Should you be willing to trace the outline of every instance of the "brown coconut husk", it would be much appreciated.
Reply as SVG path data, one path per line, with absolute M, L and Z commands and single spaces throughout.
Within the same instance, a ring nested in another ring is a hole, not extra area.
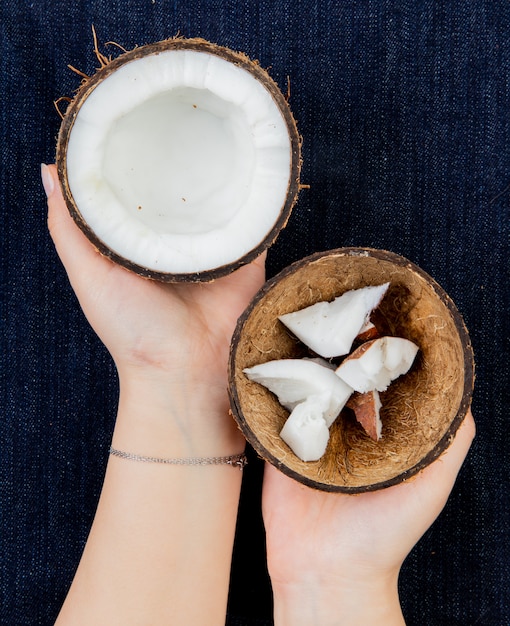
M 345 248 L 313 255 L 288 267 L 264 286 L 240 319 L 233 337 L 230 358 L 230 393 L 233 414 L 245 436 L 260 456 L 297 480 L 318 489 L 351 493 L 375 490 L 407 480 L 429 464 L 446 449 L 469 408 L 474 380 L 474 364 L 471 344 L 466 327 L 453 302 L 439 285 L 421 269 L 406 259 L 390 252 L 363 248 Z M 381 393 L 382 440 L 373 441 L 363 430 L 349 410 L 345 410 L 332 426 L 330 440 L 325 455 L 316 462 L 302 462 L 278 436 L 288 414 L 273 394 L 244 375 L 243 369 L 269 360 L 309 356 L 308 351 L 278 320 L 277 316 L 304 308 L 322 300 L 329 301 L 349 290 L 371 285 L 378 285 L 390 281 L 390 287 L 373 319 L 380 333 L 408 338 L 420 347 L 411 371 L 392 383 L 386 392 Z

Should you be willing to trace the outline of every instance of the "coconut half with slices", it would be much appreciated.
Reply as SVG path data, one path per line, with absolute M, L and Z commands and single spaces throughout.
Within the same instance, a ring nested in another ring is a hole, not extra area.
M 170 282 L 211 280 L 227 274 L 255 258 L 272 243 L 286 223 L 298 194 L 301 159 L 299 134 L 286 98 L 264 68 L 244 55 L 202 40 L 178 38 L 136 48 L 103 65 L 93 76 L 85 80 L 66 111 L 58 137 L 57 166 L 65 200 L 76 223 L 100 252 L 127 268 L 148 277 Z
M 358 493 L 385 488 L 409 480 L 445 452 L 469 409 L 474 381 L 474 358 L 468 331 L 456 306 L 439 284 L 417 265 L 393 252 L 363 248 L 343 248 L 315 254 L 297 261 L 266 282 L 240 318 L 232 339 L 229 364 L 229 387 L 232 412 L 242 432 L 259 455 L 291 477 L 313 488 L 331 492 Z M 372 398 L 359 398 L 334 391 L 334 385 L 327 380 L 329 375 L 340 377 L 353 392 L 373 394 Z M 358 349 L 355 344 L 374 323 L 382 339 L 371 339 Z M 338 356 L 347 349 L 349 353 L 338 360 L 325 357 L 335 369 L 328 370 L 321 359 L 331 350 Z M 316 366 L 321 376 L 314 373 L 308 360 L 323 352 Z M 347 348 L 336 340 L 338 333 L 351 336 Z M 342 405 L 347 405 L 333 421 L 325 417 Z M 325 333 L 326 341 L 309 341 L 318 332 Z M 363 319 L 364 311 L 374 306 L 369 320 Z M 346 310 L 353 311 L 354 322 L 345 318 Z M 352 349 L 349 343 L 360 330 Z M 301 366 L 288 368 L 298 361 Z

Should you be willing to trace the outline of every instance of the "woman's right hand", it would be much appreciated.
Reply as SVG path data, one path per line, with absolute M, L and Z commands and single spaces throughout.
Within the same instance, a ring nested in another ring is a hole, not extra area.
M 311 489 L 284 475 L 266 463 L 263 490 L 263 512 L 266 531 L 268 567 L 274 594 L 276 626 L 346 626 L 374 624 L 380 626 L 404 624 L 398 597 L 397 584 L 400 568 L 407 555 L 443 509 L 475 434 L 474 419 L 469 411 L 453 442 L 443 455 L 414 478 L 406 482 L 383 490 L 357 495 L 334 494 Z

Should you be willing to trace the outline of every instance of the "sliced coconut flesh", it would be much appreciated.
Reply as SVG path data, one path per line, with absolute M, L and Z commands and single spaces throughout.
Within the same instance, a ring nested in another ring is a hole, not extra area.
M 337 417 L 354 390 L 334 373 L 327 362 L 308 359 L 281 359 L 267 362 L 243 370 L 249 379 L 262 385 L 276 395 L 281 405 L 291 412 L 300 403 L 313 396 L 320 396 L 327 399 L 327 403 L 323 413 L 328 428 Z
M 385 391 L 391 382 L 400 376 L 408 372 L 418 351 L 418 346 L 408 339 L 397 337 L 386 336 L 367 342 L 350 354 L 336 370 L 336 374 L 356 391 L 362 393 L 374 390 Z
M 359 334 L 355 338 L 356 342 L 363 342 L 378 338 L 380 334 L 376 326 L 369 320 L 360 330 Z
M 358 422 L 359 422 L 367 434 L 375 441 L 380 441 L 382 434 L 382 422 L 380 416 L 380 410 L 382 406 L 379 393 L 376 389 L 363 394 L 356 392 L 350 397 L 346 406 L 352 409 Z
M 291 141 L 288 124 L 279 106 L 264 85 L 250 72 L 218 55 L 191 49 L 168 49 L 136 58 L 124 64 L 101 80 L 81 103 L 69 134 L 66 157 L 67 183 L 77 211 L 97 239 L 117 256 L 143 268 L 170 274 L 193 274 L 234 263 L 261 244 L 274 227 L 286 202 L 291 174 Z
M 329 429 L 323 416 L 329 401 L 328 394 L 311 395 L 307 400 L 296 406 L 287 419 L 279 435 L 300 459 L 306 462 L 319 460 L 325 453 L 329 439 Z
M 353 342 L 360 332 L 368 323 L 370 314 L 379 304 L 389 287 L 389 283 L 377 286 L 369 286 L 359 289 L 349 291 L 329 302 L 322 301 L 298 311 L 279 316 L 280 321 L 298 338 L 313 351 L 322 357 L 329 358 L 346 355 L 351 349 Z

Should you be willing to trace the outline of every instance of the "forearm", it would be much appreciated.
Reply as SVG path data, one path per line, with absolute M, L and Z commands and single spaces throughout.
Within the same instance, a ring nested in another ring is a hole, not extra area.
M 130 625 L 138 623 L 224 625 L 231 556 L 242 473 L 237 468 L 226 465 L 191 466 L 152 464 L 110 457 L 97 513 L 73 584 L 57 624 L 66 625 L 101 623 Z M 243 451 L 243 441 L 236 429 L 225 418 L 225 400 L 207 398 L 200 390 L 188 398 L 185 388 L 173 393 L 167 386 L 141 381 L 122 385 L 118 417 L 112 443 L 117 449 L 144 455 L 169 458 L 212 457 L 234 454 Z
M 311 581 L 301 584 L 282 588 L 274 585 L 274 626 L 366 626 L 373 623 L 379 626 L 404 626 L 405 622 L 402 614 L 398 596 L 397 581 L 395 577 L 360 585 L 347 580 L 332 585 L 326 574 L 323 581 Z

